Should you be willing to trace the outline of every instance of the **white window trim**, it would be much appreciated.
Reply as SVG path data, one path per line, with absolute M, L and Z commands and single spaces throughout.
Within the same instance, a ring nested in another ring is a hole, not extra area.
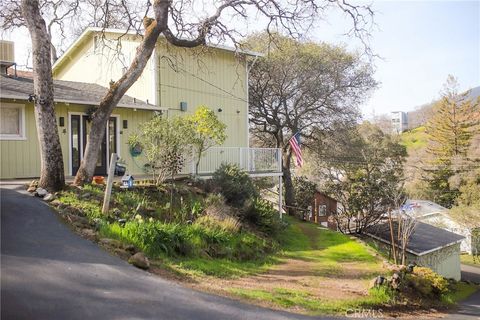
M 26 134 L 25 121 L 25 105 L 23 104 L 9 103 L 5 103 L 1 102 L 1 108 L 15 108 L 20 110 L 20 134 L 0 134 L 0 140 L 27 140 Z

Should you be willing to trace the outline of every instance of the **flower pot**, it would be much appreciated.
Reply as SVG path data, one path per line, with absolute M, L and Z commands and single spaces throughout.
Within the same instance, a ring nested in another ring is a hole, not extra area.
M 104 184 L 104 177 L 102 176 L 94 176 L 93 178 L 93 182 L 96 184 Z

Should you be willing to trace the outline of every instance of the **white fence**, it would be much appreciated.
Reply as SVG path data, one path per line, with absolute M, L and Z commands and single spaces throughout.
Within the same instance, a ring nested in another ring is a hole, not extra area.
M 260 174 L 281 173 L 282 169 L 282 158 L 281 149 L 273 148 L 249 148 L 227 147 L 215 147 L 207 150 L 200 160 L 198 172 L 199 175 L 206 175 L 211 174 L 217 170 L 223 163 L 228 164 L 236 164 L 242 169 L 252 174 Z M 195 173 L 195 164 L 191 163 L 190 168 L 185 168 L 188 173 Z

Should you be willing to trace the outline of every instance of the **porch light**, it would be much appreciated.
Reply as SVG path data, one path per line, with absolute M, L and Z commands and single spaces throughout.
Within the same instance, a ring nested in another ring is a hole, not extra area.
M 180 111 L 184 111 L 183 112 L 187 111 L 187 102 L 180 102 Z

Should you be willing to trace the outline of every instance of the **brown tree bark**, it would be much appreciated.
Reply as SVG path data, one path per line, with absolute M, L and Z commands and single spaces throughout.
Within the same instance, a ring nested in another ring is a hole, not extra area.
M 65 184 L 63 160 L 56 120 L 54 105 L 53 83 L 51 63 L 51 45 L 45 22 L 40 13 L 39 4 L 38 0 L 22 0 L 21 4 L 22 14 L 24 18 L 32 40 L 33 79 L 34 85 L 34 110 L 40 150 L 40 154 L 41 168 L 39 186 L 50 191 L 55 191 L 63 188 Z
M 295 206 L 295 202 L 294 189 L 292 177 L 290 167 L 291 169 L 291 165 L 292 153 L 290 147 L 282 148 L 282 163 L 283 181 L 285 192 L 285 203 L 288 215 L 294 215 L 296 212 L 294 208 Z
M 141 75 L 146 65 L 154 50 L 159 35 L 167 29 L 167 24 L 169 0 L 158 0 L 153 3 L 153 7 L 155 15 L 155 20 L 151 19 L 144 20 L 145 28 L 145 33 L 143 41 L 139 45 L 135 56 L 129 68 L 121 78 L 110 86 L 109 92 L 102 100 L 97 110 L 92 117 L 92 126 L 91 131 L 88 137 L 84 156 L 74 181 L 74 184 L 79 185 L 90 182 L 92 178 L 101 146 L 101 141 L 103 140 L 107 123 L 111 113 L 122 97 Z

